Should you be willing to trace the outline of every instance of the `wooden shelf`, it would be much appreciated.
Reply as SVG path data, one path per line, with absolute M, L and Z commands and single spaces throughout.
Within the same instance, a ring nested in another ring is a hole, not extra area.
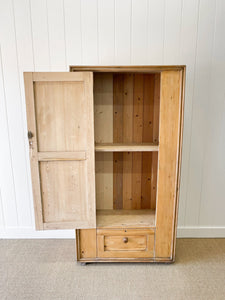
M 99 144 L 99 143 L 95 145 L 95 151 L 100 152 L 155 152 L 159 150 L 159 146 L 158 144 L 150 143 L 105 143 Z
M 123 227 L 134 228 L 142 228 L 155 227 L 155 210 L 144 209 L 142 210 L 125 210 L 121 209 L 123 210 L 97 210 L 97 228 L 119 228 Z

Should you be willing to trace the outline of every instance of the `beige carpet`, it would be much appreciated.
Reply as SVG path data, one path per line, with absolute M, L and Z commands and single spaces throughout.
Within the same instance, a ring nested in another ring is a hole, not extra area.
M 176 263 L 168 265 L 158 264 L 126 264 L 118 263 L 90 264 L 84 267 L 75 262 L 75 244 L 73 240 L 0 240 L 0 247 L 0 299 L 16 299 L 41 299 L 45 300 L 52 299 L 96 299 L 101 300 L 110 299 L 117 300 L 124 299 L 128 300 L 155 299 L 217 299 L 225 300 L 225 239 L 178 239 L 177 244 Z

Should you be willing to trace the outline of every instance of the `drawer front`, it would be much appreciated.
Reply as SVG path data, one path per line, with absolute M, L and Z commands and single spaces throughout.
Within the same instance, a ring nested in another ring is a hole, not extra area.
M 137 229 L 129 229 L 117 230 L 97 229 L 97 256 L 100 258 L 142 258 L 140 257 L 147 258 L 154 256 L 154 230 L 145 229 L 141 230 Z

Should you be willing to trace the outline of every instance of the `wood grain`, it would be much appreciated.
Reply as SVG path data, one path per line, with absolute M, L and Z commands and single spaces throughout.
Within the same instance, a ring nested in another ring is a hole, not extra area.
M 133 107 L 133 141 L 141 143 L 142 142 L 143 122 L 143 107 L 144 89 L 143 91 L 144 85 L 144 74 L 134 74 L 134 85 L 133 90 L 134 88 Z M 132 170 L 132 209 L 141 209 L 141 190 L 142 186 L 141 182 L 142 176 L 142 153 L 133 153 Z
M 95 144 L 95 151 L 98 152 L 157 152 L 159 148 L 158 144 L 150 143 L 127 143 L 123 142 L 125 143 L 107 143 Z
M 157 143 L 152 145 L 153 139 L 154 112 L 155 84 L 155 75 L 151 74 L 139 74 L 126 73 L 122 74 L 116 74 L 113 76 L 114 88 L 114 131 L 113 145 L 109 144 L 96 144 L 96 151 L 124 151 L 122 158 L 119 154 L 114 153 L 114 186 L 114 208 L 119 209 L 119 208 L 130 209 L 150 208 L 155 207 L 155 199 L 151 205 L 152 161 L 152 154 L 147 152 L 158 151 Z M 115 190 L 120 191 L 120 200 L 116 203 Z M 123 203 L 121 206 L 121 189 L 123 194 Z M 120 165 L 115 165 L 115 161 L 120 162 Z M 123 178 L 117 176 L 118 169 L 119 171 L 118 176 L 123 175 Z
M 95 144 L 112 143 L 113 141 L 113 75 L 110 73 L 99 73 L 94 75 L 94 122 L 95 140 Z M 112 151 L 107 153 L 96 153 L 95 158 L 96 182 L 96 202 L 97 208 L 102 208 L 109 209 L 113 207 L 113 155 Z
M 119 74 L 115 74 L 113 77 L 113 142 L 123 142 L 123 132 L 121 129 L 123 126 L 123 95 L 124 83 L 124 79 L 123 75 Z M 123 153 L 113 153 L 113 207 L 117 209 L 123 208 Z
M 169 71 L 180 70 L 182 71 L 185 67 L 184 65 L 156 66 L 140 66 L 136 65 L 138 66 L 70 66 L 70 71 L 73 72 L 82 71 L 101 72 L 123 72 L 121 73 L 128 72 L 132 72 L 151 73 L 155 73 L 163 71 Z
M 143 90 L 144 88 L 143 105 L 143 125 L 142 138 L 142 142 L 153 140 L 153 132 L 154 110 L 154 88 L 155 83 L 154 81 L 155 75 L 144 75 Z M 141 185 L 142 183 L 141 192 L 141 208 L 152 208 L 151 192 L 152 178 L 152 153 L 146 152 L 148 153 L 142 153 L 142 174 Z
M 96 229 L 80 229 L 82 230 L 77 230 L 79 231 L 78 235 L 79 245 L 78 252 L 79 250 L 79 259 L 88 258 L 95 258 L 96 256 Z
M 178 71 L 166 71 L 161 73 L 161 86 L 160 109 L 160 122 L 159 145 L 158 179 L 157 196 L 156 223 L 156 230 L 155 253 L 156 257 L 172 257 L 173 242 L 176 203 L 177 183 L 178 161 L 180 132 L 181 108 L 182 76 L 182 72 Z
M 38 152 L 38 160 L 41 161 L 46 161 L 63 160 L 85 160 L 86 158 L 86 153 L 85 151 L 67 152 L 62 152 L 56 151 L 58 152 Z
M 25 73 L 25 83 L 28 121 L 28 130 L 32 132 L 33 136 L 30 140 L 30 151 L 33 187 L 37 229 L 91 228 L 96 226 L 94 155 L 94 151 L 93 88 L 93 78 L 92 73 L 87 72 L 83 73 L 60 73 Z
M 133 74 L 124 74 L 124 84 L 123 107 L 123 144 L 129 143 L 133 142 L 133 136 L 132 138 L 133 132 Z M 129 151 L 132 151 L 132 147 L 128 147 L 123 151 L 128 151 L 123 153 L 123 209 L 132 209 L 132 162 L 133 154 Z M 137 150 L 137 147 L 134 148 Z
M 132 228 L 136 228 L 143 227 L 141 228 L 152 227 L 152 229 L 155 225 L 155 212 L 156 211 L 147 209 L 137 210 L 126 209 L 118 210 L 109 210 L 103 209 L 101 210 L 97 210 L 97 228 L 125 228 L 123 227 Z
M 160 115 L 159 117 L 160 101 L 160 74 L 155 74 L 154 79 L 154 100 L 153 121 L 153 140 L 154 144 L 159 142 L 159 121 Z M 154 209 L 156 208 L 156 200 L 157 184 L 157 180 L 158 160 L 158 152 L 153 152 L 152 155 L 152 160 L 151 181 L 151 208 Z
M 37 230 L 43 230 L 43 220 L 42 209 L 41 192 L 39 172 L 38 157 L 38 150 L 36 128 L 35 104 L 34 97 L 33 84 L 32 73 L 25 72 L 24 75 L 25 92 L 26 102 L 27 122 L 28 128 L 33 134 L 32 145 L 30 145 L 30 158 L 31 174 L 32 180 L 33 200 L 34 204 L 35 222 L 35 226 Z
M 153 257 L 154 253 L 154 231 L 145 229 L 140 230 L 136 229 L 113 230 L 97 229 L 97 257 L 102 258 L 116 258 L 149 257 L 147 258 Z M 123 240 L 125 238 L 129 241 L 126 243 L 124 243 Z

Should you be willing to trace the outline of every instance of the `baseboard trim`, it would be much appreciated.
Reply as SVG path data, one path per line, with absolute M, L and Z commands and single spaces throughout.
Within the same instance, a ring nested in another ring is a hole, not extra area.
M 186 227 L 180 226 L 177 229 L 177 237 L 180 238 L 225 238 L 225 227 L 205 227 L 207 226 L 201 227 L 190 227 L 184 226 Z
M 55 230 L 37 231 L 32 228 L 23 227 L 17 228 L 12 227 L 5 229 L 0 228 L 0 238 L 5 239 L 75 239 L 75 230 Z M 189 227 L 179 226 L 177 230 L 177 237 L 180 238 L 225 238 L 225 227 Z
M 0 228 L 0 238 L 5 239 L 70 239 L 74 239 L 75 237 L 75 230 L 55 230 L 37 231 L 32 228 L 15 228 L 11 227 L 4 230 L 3 229 L 1 230 Z

